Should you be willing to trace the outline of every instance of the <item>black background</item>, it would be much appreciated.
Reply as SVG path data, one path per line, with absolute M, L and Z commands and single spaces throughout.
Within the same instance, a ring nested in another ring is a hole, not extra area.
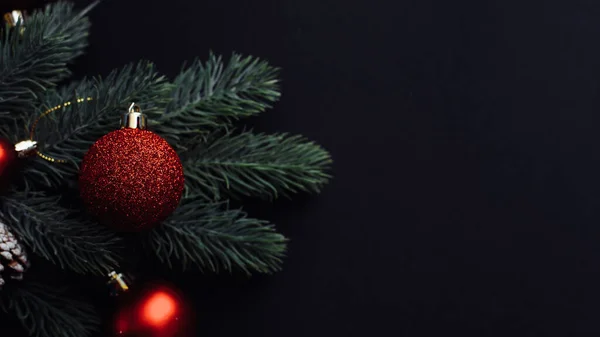
M 89 53 L 76 64 L 76 76 L 102 74 L 142 57 L 155 61 L 161 71 L 173 77 L 186 59 L 206 58 L 209 49 L 228 56 L 232 51 L 259 56 L 282 68 L 283 97 L 273 110 L 247 122 L 262 131 L 301 133 L 325 146 L 333 154 L 335 178 L 320 196 L 300 196 L 294 200 L 251 206 L 251 214 L 272 220 L 292 241 L 283 273 L 246 280 L 234 277 L 174 276 L 196 308 L 198 336 L 495 336 L 596 336 L 600 331 L 600 279 L 599 275 L 600 243 L 600 153 L 600 102 L 598 95 L 600 72 L 600 4 L 596 1 L 476 1 L 292 0 L 158 1 L 106 0 L 91 13 L 93 24 Z

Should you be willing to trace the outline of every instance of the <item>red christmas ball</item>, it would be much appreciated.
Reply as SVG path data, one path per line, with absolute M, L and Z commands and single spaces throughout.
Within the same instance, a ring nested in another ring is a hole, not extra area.
M 192 311 L 184 300 L 182 294 L 174 288 L 166 284 L 156 283 L 151 283 L 144 286 L 139 290 L 132 290 L 119 296 L 120 297 L 121 305 L 115 316 L 114 335 L 126 337 L 179 337 L 192 336 Z
M 18 157 L 15 148 L 14 144 L 8 140 L 4 138 L 0 138 L 0 191 L 5 191 L 5 187 L 9 186 L 17 170 L 17 161 Z
M 17 158 L 17 155 L 14 144 L 13 144 L 8 140 L 4 138 L 0 138 L 0 176 L 5 181 L 5 175 L 11 173 L 12 169 Z
M 163 138 L 152 132 L 144 129 L 122 128 L 100 138 L 87 152 L 81 165 L 79 180 L 81 198 L 89 212 L 102 223 L 121 231 L 139 231 L 153 227 L 168 217 L 177 207 L 181 198 L 184 186 L 184 176 L 182 164 L 176 152 Z

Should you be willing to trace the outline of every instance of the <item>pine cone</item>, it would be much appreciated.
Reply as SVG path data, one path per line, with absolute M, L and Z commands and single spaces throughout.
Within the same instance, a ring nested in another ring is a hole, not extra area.
M 29 265 L 26 253 L 19 243 L 16 237 L 13 235 L 8 226 L 0 222 L 0 287 L 6 282 L 2 277 L 2 273 L 7 266 L 11 272 L 10 277 L 11 279 L 20 280 L 23 278 L 23 274 Z

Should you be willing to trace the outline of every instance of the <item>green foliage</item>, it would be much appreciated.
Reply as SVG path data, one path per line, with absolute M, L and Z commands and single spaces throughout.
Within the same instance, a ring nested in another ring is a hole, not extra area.
M 76 216 L 79 212 L 68 209 L 61 206 L 59 197 L 47 197 L 40 193 L 15 192 L 9 197 L 0 198 L 2 209 L 0 213 L 5 219 L 10 227 L 32 251 L 62 268 L 67 268 L 79 273 L 89 273 L 104 276 L 118 266 L 115 249 L 120 241 L 114 234 L 98 224 L 81 216 Z
M 34 337 L 87 337 L 97 330 L 100 323 L 99 317 L 91 305 L 70 297 L 70 292 L 68 288 L 59 289 L 39 283 L 29 283 L 24 287 L 12 288 L 8 291 L 0 292 L 0 307 L 3 311 L 15 314 L 29 334 Z
M 301 136 L 292 136 L 285 134 L 265 135 L 245 131 L 238 134 L 230 132 L 209 137 L 206 144 L 201 143 L 194 149 L 184 153 L 184 163 L 187 193 L 199 194 L 206 199 L 214 199 L 219 200 L 228 197 L 251 196 L 271 199 L 299 192 L 311 192 L 318 193 L 331 177 L 326 172 L 332 162 L 328 152 L 315 143 L 308 141 Z
M 15 118 L 20 118 L 24 114 L 30 113 L 34 110 L 36 99 L 44 92 L 71 74 L 66 66 L 82 53 L 87 44 L 88 31 L 90 24 L 86 14 L 95 4 L 77 13 L 73 11 L 73 4 L 60 2 L 47 6 L 45 10 L 35 11 L 27 20 L 26 28 L 22 35 L 16 33 L 21 30 L 20 26 L 13 28 L 9 35 L 7 27 L 0 42 L 0 124 L 12 123 Z M 5 137 L 8 128 L 2 128 Z
M 157 116 L 155 125 L 157 132 L 165 134 L 175 133 L 180 134 L 183 130 L 189 134 L 193 135 L 208 129 L 220 128 L 240 118 L 254 115 L 261 112 L 270 107 L 270 104 L 278 100 L 280 96 L 277 76 L 279 71 L 266 62 L 254 57 L 244 57 L 235 53 L 225 65 L 222 58 L 211 53 L 207 62 L 203 63 L 197 60 L 179 74 L 173 82 L 174 88 L 170 96 L 171 100 L 167 106 L 163 115 Z
M 207 204 L 199 198 L 185 198 L 175 213 L 166 223 L 150 232 L 145 241 L 147 249 L 155 253 L 160 261 L 167 264 L 171 267 L 180 267 L 185 270 L 191 267 L 198 267 L 202 270 L 217 272 L 221 270 L 231 271 L 238 268 L 249 274 L 254 272 L 267 273 L 279 270 L 286 247 L 286 239 L 275 231 L 274 226 L 270 225 L 263 221 L 247 218 L 247 214 L 239 210 L 229 210 L 226 203 Z

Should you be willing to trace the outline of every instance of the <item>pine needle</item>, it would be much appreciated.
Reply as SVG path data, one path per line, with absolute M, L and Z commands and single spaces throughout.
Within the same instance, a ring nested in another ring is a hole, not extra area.
M 86 337 L 98 330 L 101 321 L 92 306 L 77 299 L 71 298 L 68 288 L 59 289 L 39 283 L 30 283 L 25 286 L 12 288 L 8 291 L 0 292 L 0 307 L 3 311 L 13 313 L 20 321 L 30 336 L 35 337 Z
M 211 53 L 207 62 L 195 61 L 188 67 L 183 69 L 173 82 L 173 89 L 170 102 L 166 107 L 164 114 L 155 116 L 157 132 L 167 134 L 177 128 L 177 133 L 184 133 L 193 135 L 203 131 L 221 128 L 243 117 L 251 116 L 259 113 L 270 107 L 272 103 L 278 100 L 280 96 L 277 77 L 279 72 L 278 68 L 272 67 L 266 62 L 254 57 L 233 54 L 226 64 L 221 57 Z
M 15 192 L 9 197 L 4 197 L 0 200 L 2 207 L 0 214 L 4 217 L 10 227 L 32 251 L 62 268 L 66 268 L 82 274 L 92 274 L 103 276 L 118 266 L 116 250 L 119 240 L 114 233 L 95 223 L 81 216 L 76 216 L 79 212 L 65 208 L 60 205 L 58 197 L 47 197 L 38 193 Z
M 62 2 L 47 5 L 45 9 L 35 11 L 28 18 L 22 35 L 15 33 L 21 30 L 20 24 L 9 32 L 5 29 L 0 40 L 0 125 L 32 113 L 35 109 L 35 101 L 47 90 L 53 87 L 60 81 L 68 77 L 72 73 L 66 66 L 83 53 L 88 43 L 87 37 L 90 23 L 86 15 L 97 3 L 94 3 L 78 13 L 73 11 L 73 4 Z M 0 129 L 5 137 L 11 136 L 6 128 Z
M 294 193 L 303 192 L 319 193 L 331 177 L 327 172 L 332 162 L 328 152 L 316 144 L 307 140 L 303 137 L 284 134 L 266 135 L 245 131 L 238 134 L 230 132 L 209 137 L 206 143 L 199 143 L 196 148 L 183 154 L 187 193 L 199 194 L 208 200 L 220 200 L 230 197 L 248 196 L 272 199 L 282 196 L 289 196 Z
M 207 204 L 199 198 L 186 198 L 172 217 L 165 223 L 148 234 L 145 245 L 148 250 L 156 255 L 159 260 L 172 268 L 180 268 L 184 270 L 196 267 L 203 271 L 218 272 L 222 270 L 231 272 L 236 269 L 242 270 L 248 274 L 255 272 L 262 273 L 269 273 L 279 270 L 282 262 L 286 247 L 286 239 L 280 234 L 276 233 L 274 227 L 263 221 L 247 218 L 247 214 L 239 210 L 227 209 L 227 203 Z

